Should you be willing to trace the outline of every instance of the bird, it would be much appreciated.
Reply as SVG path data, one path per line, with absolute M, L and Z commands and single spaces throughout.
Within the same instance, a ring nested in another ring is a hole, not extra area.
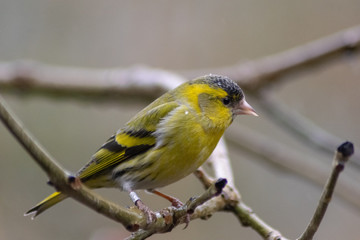
M 80 182 L 90 188 L 118 188 L 122 191 L 128 192 L 131 199 L 135 205 L 147 215 L 151 212 L 138 196 L 135 190 L 145 190 L 165 198 L 171 202 L 173 206 L 181 206 L 181 202 L 175 198 L 159 192 L 157 189 L 175 182 L 191 174 L 203 164 L 212 153 L 221 137 L 237 115 L 249 115 L 258 116 L 254 109 L 248 104 L 241 88 L 232 80 L 226 76 L 210 74 L 186 82 L 162 95 L 138 113 L 113 135 L 97 150 L 88 163 L 83 166 L 75 175 Z M 35 217 L 49 208 L 68 197 L 64 192 L 56 191 L 24 214 Z

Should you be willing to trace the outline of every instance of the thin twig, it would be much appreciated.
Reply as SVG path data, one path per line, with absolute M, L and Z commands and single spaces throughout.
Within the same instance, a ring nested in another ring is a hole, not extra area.
M 233 208 L 231 210 L 239 220 L 242 224 L 244 226 L 248 226 L 255 230 L 255 231 L 265 239 L 268 240 L 287 240 L 287 238 L 283 237 L 280 232 L 275 229 L 263 221 L 260 217 L 255 214 L 251 208 L 247 206 L 244 202 L 241 202 L 238 204 Z
M 316 210 L 309 224 L 304 232 L 297 240 L 311 240 L 316 232 L 324 216 L 333 194 L 337 180 L 340 174 L 344 168 L 346 163 L 354 152 L 354 145 L 350 142 L 345 142 L 337 148 L 334 158 L 333 162 L 333 166 L 331 174 L 327 181 L 320 199 Z

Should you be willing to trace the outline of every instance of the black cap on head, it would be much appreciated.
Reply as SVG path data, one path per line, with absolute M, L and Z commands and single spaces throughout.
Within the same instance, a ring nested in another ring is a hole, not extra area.
M 225 76 L 211 74 L 204 77 L 207 82 L 212 86 L 221 88 L 228 93 L 230 97 L 241 99 L 244 97 L 243 91 L 241 89 L 234 81 L 229 78 Z

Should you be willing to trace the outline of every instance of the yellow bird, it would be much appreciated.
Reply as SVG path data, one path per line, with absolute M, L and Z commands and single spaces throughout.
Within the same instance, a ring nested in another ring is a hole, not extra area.
M 181 205 L 178 200 L 154 190 L 175 182 L 192 173 L 205 162 L 213 151 L 224 132 L 229 126 L 237 115 L 243 114 L 257 116 L 256 112 L 246 101 L 242 90 L 237 84 L 227 77 L 216 75 L 207 75 L 185 83 L 161 96 L 137 114 L 102 145 L 87 164 L 78 171 L 76 175 L 82 183 L 91 188 L 115 187 L 128 192 L 135 205 L 148 214 L 148 209 L 133 190 L 146 189 L 171 201 L 174 206 Z M 29 210 L 26 214 L 34 214 L 33 218 L 68 196 L 60 192 L 55 192 Z

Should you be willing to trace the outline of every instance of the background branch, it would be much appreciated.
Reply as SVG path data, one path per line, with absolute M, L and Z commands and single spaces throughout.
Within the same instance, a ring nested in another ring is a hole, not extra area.
M 282 124 L 306 142 L 311 142 L 311 146 L 316 146 L 327 153 L 331 153 L 338 143 L 339 139 L 316 125 L 299 114 L 292 111 L 270 97 L 269 93 L 261 90 L 283 80 L 291 80 L 284 77 L 299 72 L 309 67 L 321 66 L 343 58 L 345 56 L 351 56 L 358 53 L 357 49 L 360 45 L 360 25 L 289 50 L 253 61 L 223 68 L 191 71 L 184 71 L 181 76 L 172 72 L 140 66 L 136 66 L 128 69 L 91 69 L 53 66 L 31 61 L 0 62 L 0 88 L 5 89 L 20 89 L 27 91 L 49 94 L 53 93 L 69 95 L 80 94 L 101 96 L 105 98 L 130 95 L 156 97 L 162 93 L 179 85 L 187 79 L 199 76 L 209 72 L 226 75 L 238 82 L 240 86 L 256 96 L 263 108 L 272 119 Z M 356 152 L 354 164 L 360 167 L 360 154 Z
M 326 131 L 302 115 L 286 106 L 286 105 L 279 101 L 268 91 L 261 91 L 261 94 L 257 94 L 257 101 L 258 99 L 261 107 L 262 107 L 262 111 L 266 113 L 272 120 L 282 127 L 286 128 L 293 134 L 309 146 L 315 148 L 315 147 L 328 154 L 332 154 L 338 143 L 343 141 L 346 139 L 340 139 L 332 134 Z M 360 153 L 354 153 L 354 161 L 350 162 L 360 170 Z
M 0 86 L 3 89 L 19 88 L 23 90 L 32 91 L 46 94 L 50 93 L 65 94 L 84 94 L 97 95 L 105 97 L 110 96 L 114 97 L 118 95 L 124 96 L 131 95 L 156 97 L 161 93 L 174 88 L 186 80 L 174 73 L 163 70 L 150 68 L 143 66 L 136 66 L 126 69 L 93 69 L 53 66 L 33 61 L 22 60 L 8 63 L 4 62 L 0 63 Z
M 189 78 L 203 74 L 208 72 L 226 75 L 238 83 L 242 87 L 253 92 L 259 91 L 260 89 L 281 81 L 290 80 L 291 78 L 285 76 L 300 72 L 311 67 L 311 69 L 331 63 L 332 61 L 341 59 L 345 56 L 350 56 L 358 53 L 358 49 L 360 45 L 360 26 L 356 26 L 320 39 L 294 48 L 286 51 L 265 57 L 261 59 L 223 68 L 188 71 L 182 73 Z
M 65 92 L 101 93 L 105 92 L 109 93 L 128 94 L 130 90 L 132 95 L 142 95 L 157 96 L 162 92 L 166 91 L 173 88 L 183 82 L 184 78 L 178 75 L 167 71 L 140 66 L 136 66 L 128 69 L 94 69 L 63 67 L 47 65 L 31 61 L 17 61 L 15 62 L 4 62 L 0 63 L 0 86 L 4 88 L 20 88 L 31 90 L 35 90 Z M 184 71 L 180 74 L 188 79 L 209 73 L 223 74 L 237 82 L 240 86 L 248 91 L 256 92 L 260 89 L 283 80 L 288 80 L 291 78 L 285 78 L 286 75 L 297 73 L 308 67 L 322 66 L 331 62 L 336 59 L 342 59 L 343 56 L 349 56 L 356 53 L 360 45 L 360 25 L 332 35 L 286 51 L 250 62 L 222 68 L 205 69 L 192 71 Z

